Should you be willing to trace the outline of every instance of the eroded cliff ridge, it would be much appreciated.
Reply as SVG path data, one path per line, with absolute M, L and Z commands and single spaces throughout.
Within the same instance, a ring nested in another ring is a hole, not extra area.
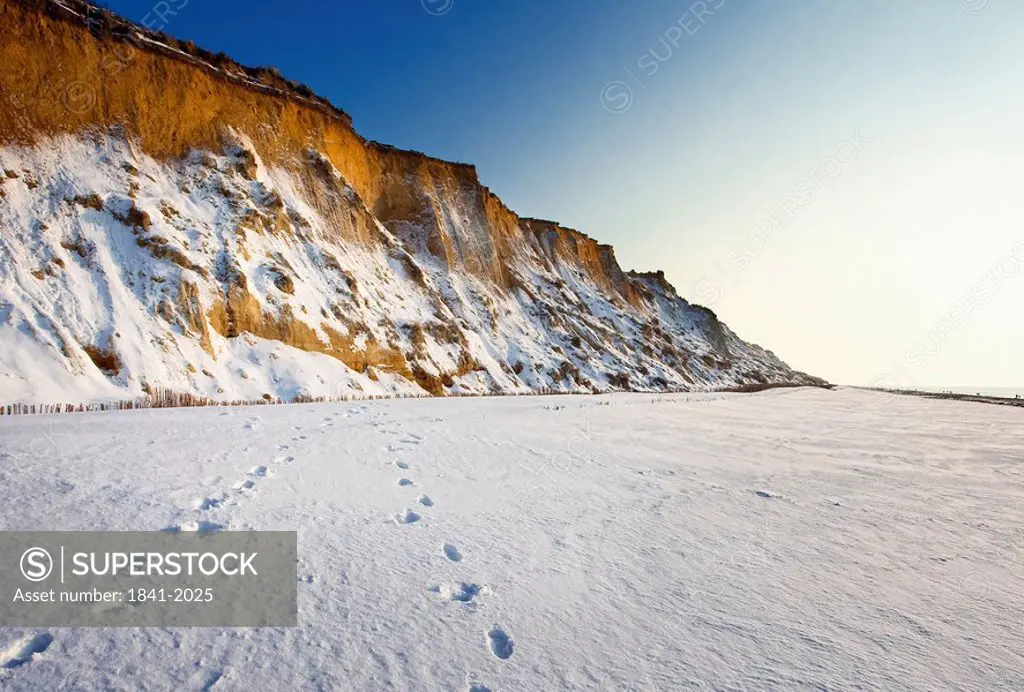
M 380 394 L 703 389 L 769 383 L 821 383 L 788 367 L 770 352 L 742 341 L 708 310 L 688 304 L 660 275 L 623 272 L 610 247 L 554 222 L 518 217 L 478 180 L 475 168 L 368 141 L 358 135 L 345 113 L 272 70 L 245 68 L 227 58 L 134 25 L 78 0 L 0 0 L 0 388 L 3 401 L 73 401 L 137 395 L 157 387 L 214 398 L 284 398 Z

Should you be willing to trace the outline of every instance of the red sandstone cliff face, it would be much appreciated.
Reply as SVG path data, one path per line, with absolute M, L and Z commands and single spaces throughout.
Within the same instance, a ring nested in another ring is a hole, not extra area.
M 771 381 L 811 381 L 764 352 L 739 340 L 713 317 L 684 303 L 661 275 L 629 275 L 618 266 L 612 248 L 553 222 L 518 217 L 478 180 L 475 168 L 367 141 L 356 133 L 347 115 L 273 73 L 248 70 L 228 60 L 141 30 L 72 0 L 0 0 L 0 160 L 38 167 L 43 184 L 31 189 L 0 187 L 0 210 L 11 289 L 7 323 L 38 324 L 40 313 L 54 326 L 68 320 L 74 301 L 61 293 L 119 284 L 146 313 L 164 321 L 141 329 L 166 346 L 146 357 L 183 360 L 188 377 L 160 383 L 210 394 L 213 384 L 192 376 L 221 363 L 247 334 L 314 354 L 326 354 L 376 383 L 384 372 L 437 395 L 448 391 L 599 390 L 614 387 L 664 389 Z M 126 317 L 113 308 L 53 342 L 108 348 Z M 44 274 L 46 285 L 13 258 L 47 251 L 60 260 L 67 247 L 81 248 L 82 275 Z M 144 278 L 125 279 L 123 263 L 140 261 L 132 252 L 112 252 L 112 265 L 104 267 L 89 254 L 123 242 L 145 249 Z M 145 385 L 129 373 L 114 382 L 131 391 Z M 69 345 L 66 368 L 89 363 Z M 203 353 L 195 357 L 179 342 L 195 338 Z M 170 187 L 186 196 L 172 205 L 167 196 Z M 736 351 L 745 365 L 725 367 Z M 97 199 L 83 208 L 68 198 Z M 198 368 L 195 358 L 213 360 Z

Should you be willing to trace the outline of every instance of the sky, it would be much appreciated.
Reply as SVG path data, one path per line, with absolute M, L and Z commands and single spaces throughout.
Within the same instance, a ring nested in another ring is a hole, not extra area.
M 889 386 L 1024 386 L 1024 79 L 1024 4 L 1009 0 L 877 0 L 821 2 L 556 0 L 390 0 L 373 2 L 232 0 L 169 0 L 155 4 L 109 0 L 111 10 L 252 65 L 273 65 L 348 111 L 363 136 L 477 166 L 481 180 L 522 216 L 550 218 L 613 245 L 623 269 L 663 269 L 682 297 L 711 308 L 743 338 L 769 348 L 791 365 L 838 383 Z

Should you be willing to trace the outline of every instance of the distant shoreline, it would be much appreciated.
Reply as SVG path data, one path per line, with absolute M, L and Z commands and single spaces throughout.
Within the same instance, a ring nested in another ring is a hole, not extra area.
M 959 393 L 949 391 L 943 392 L 903 389 L 899 390 L 895 389 L 872 388 L 868 387 L 856 387 L 859 389 L 926 398 L 965 401 L 969 401 L 988 404 L 1010 406 L 1024 407 L 1024 397 L 1016 396 L 1017 397 Z

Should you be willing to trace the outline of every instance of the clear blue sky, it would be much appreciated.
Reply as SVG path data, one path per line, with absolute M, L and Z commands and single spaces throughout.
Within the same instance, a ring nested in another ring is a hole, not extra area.
M 1024 195 L 1019 191 L 1024 153 L 1024 5 L 1010 0 L 892 0 L 800 2 L 617 0 L 405 0 L 366 2 L 189 0 L 163 29 L 248 64 L 272 65 L 348 110 L 363 136 L 478 166 L 482 180 L 520 214 L 556 219 L 615 246 L 623 268 L 664 269 L 682 295 L 713 307 L 740 335 L 774 350 L 791 364 L 839 382 L 915 385 L 1024 385 L 1024 244 Z M 154 6 L 144 3 L 110 0 L 109 7 L 140 22 Z M 991 272 L 1017 246 L 1021 273 L 1008 260 Z

